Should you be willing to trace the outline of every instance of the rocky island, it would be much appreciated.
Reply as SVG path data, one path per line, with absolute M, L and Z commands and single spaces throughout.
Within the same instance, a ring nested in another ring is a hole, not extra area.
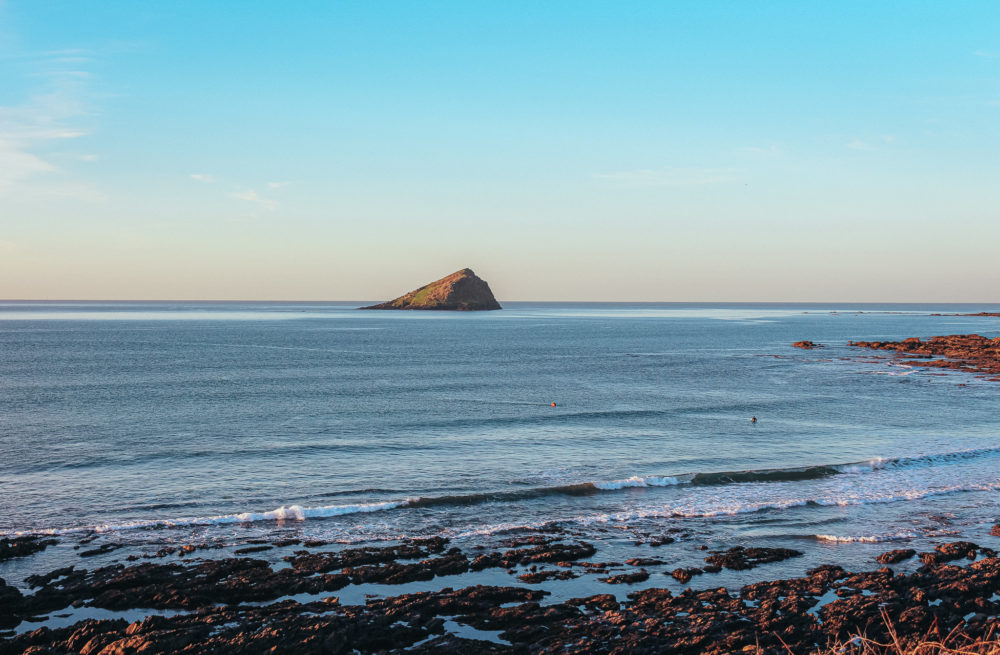
M 469 268 L 465 268 L 452 274 L 426 285 L 388 302 L 360 308 L 367 309 L 447 310 L 463 311 L 498 310 L 502 308 L 496 300 L 486 281 L 480 278 Z

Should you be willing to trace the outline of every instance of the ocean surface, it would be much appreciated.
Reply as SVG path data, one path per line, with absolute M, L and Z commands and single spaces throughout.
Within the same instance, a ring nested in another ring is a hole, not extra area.
M 1000 518 L 1000 384 L 970 374 L 911 368 L 884 354 L 847 347 L 848 341 L 964 333 L 1000 335 L 1000 318 L 930 315 L 1000 310 L 990 305 L 584 304 L 506 303 L 503 311 L 477 313 L 361 312 L 355 303 L 112 303 L 0 302 L 0 534 L 48 533 L 70 541 L 95 535 L 130 552 L 147 552 L 161 545 L 213 541 L 230 546 L 288 535 L 346 543 L 378 543 L 411 536 L 444 535 L 468 545 L 529 529 L 560 526 L 616 552 L 651 534 L 681 534 L 714 547 L 737 544 L 819 546 L 815 560 L 864 561 L 891 547 L 922 547 L 963 536 L 990 545 L 989 526 Z M 42 565 L 32 558 L 0 565 L 0 576 L 17 579 Z M 68 548 L 45 561 L 46 570 L 76 555 Z M 811 352 L 790 347 L 802 338 L 826 345 Z

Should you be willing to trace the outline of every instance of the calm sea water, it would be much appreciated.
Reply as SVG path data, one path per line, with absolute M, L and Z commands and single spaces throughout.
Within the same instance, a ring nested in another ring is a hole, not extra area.
M 1000 385 L 970 375 L 909 368 L 845 346 L 850 339 L 887 339 L 960 333 L 1000 334 L 998 318 L 929 316 L 931 312 L 998 311 L 994 306 L 867 305 L 507 304 L 503 311 L 484 313 L 361 312 L 346 304 L 238 303 L 2 303 L 0 315 L 0 532 L 102 533 L 127 546 L 197 539 L 249 539 L 285 534 L 351 542 L 435 534 L 474 541 L 521 526 L 563 525 L 598 538 L 612 531 L 661 531 L 673 527 L 725 543 L 744 540 L 841 544 L 931 540 L 946 535 L 983 535 L 999 515 Z M 802 338 L 827 345 L 805 352 L 790 346 Z

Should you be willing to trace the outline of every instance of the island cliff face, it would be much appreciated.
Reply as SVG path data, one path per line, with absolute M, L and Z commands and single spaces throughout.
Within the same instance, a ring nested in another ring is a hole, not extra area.
M 465 268 L 441 279 L 421 287 L 394 300 L 360 309 L 448 310 L 466 311 L 485 310 L 498 310 L 502 308 L 494 297 L 487 282 L 478 277 L 471 269 Z

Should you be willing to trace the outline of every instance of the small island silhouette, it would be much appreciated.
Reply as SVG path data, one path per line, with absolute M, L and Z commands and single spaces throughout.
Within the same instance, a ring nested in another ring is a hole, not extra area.
M 473 311 L 498 310 L 502 308 L 495 298 L 486 281 L 480 278 L 469 268 L 464 268 L 452 274 L 419 288 L 391 301 L 358 309 L 391 309 Z

